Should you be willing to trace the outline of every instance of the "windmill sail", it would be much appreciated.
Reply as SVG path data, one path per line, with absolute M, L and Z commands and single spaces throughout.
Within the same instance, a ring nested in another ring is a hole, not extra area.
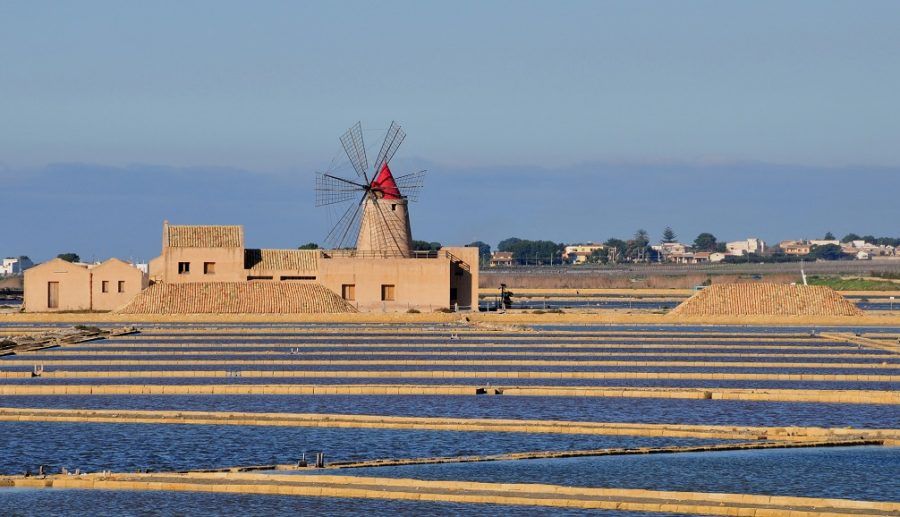
M 333 209 L 342 204 L 346 205 L 325 240 L 328 246 L 334 248 L 346 248 L 354 243 L 358 253 L 379 257 L 410 257 L 412 247 L 410 223 L 407 209 L 408 201 L 416 199 L 422 187 L 425 170 L 395 177 L 388 165 L 406 136 L 399 124 L 393 121 L 386 134 L 370 177 L 367 173 L 368 164 L 363 139 L 361 124 L 357 123 L 341 136 L 341 144 L 358 176 L 358 180 L 339 177 L 329 173 L 318 173 L 316 181 L 316 206 L 329 206 Z
M 406 135 L 401 126 L 394 121 L 389 128 L 386 134 L 382 147 L 374 164 L 375 172 L 379 171 L 384 163 L 388 163 L 396 152 Z
M 348 130 L 340 139 L 343 147 L 354 169 L 360 177 L 367 183 L 369 182 L 366 172 L 368 165 L 361 126 L 361 122 L 358 122 Z

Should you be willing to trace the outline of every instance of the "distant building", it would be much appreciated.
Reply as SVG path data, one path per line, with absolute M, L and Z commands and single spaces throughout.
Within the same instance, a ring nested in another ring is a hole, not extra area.
M 812 247 L 810 243 L 800 240 L 787 240 L 779 242 L 778 246 L 785 254 L 799 256 L 806 255 L 810 253 Z
M 512 266 L 514 263 L 513 252 L 496 251 L 491 254 L 490 267 L 505 266 Z
M 565 260 L 575 264 L 581 264 L 587 262 L 588 258 L 596 251 L 605 249 L 605 245 L 601 244 L 588 243 L 584 244 L 570 245 L 565 247 L 562 258 Z
M 660 261 L 671 262 L 675 262 L 674 257 L 683 255 L 688 251 L 688 246 L 682 243 L 675 242 L 671 243 L 661 243 L 650 247 L 657 252 Z
M 763 240 L 756 238 L 750 238 L 740 241 L 734 241 L 726 243 L 726 250 L 730 255 L 741 256 L 748 254 L 760 254 L 764 253 L 766 249 L 766 245 Z
M 876 257 L 890 257 L 896 255 L 896 250 L 893 246 L 872 244 L 861 240 L 857 240 L 841 245 L 842 251 L 847 254 L 856 256 L 859 260 L 867 260 Z
M 697 264 L 710 262 L 711 252 L 685 252 L 683 253 L 674 253 L 669 256 L 668 261 L 680 264 Z
M 714 253 L 710 253 L 709 260 L 712 263 L 717 263 L 722 262 L 726 259 L 727 254 L 719 252 L 712 252 Z
M 23 257 L 8 257 L 3 259 L 2 264 L 0 264 L 0 276 L 4 276 L 17 275 L 21 274 L 26 270 L 34 266 L 33 262 L 27 257 L 21 256 Z
M 822 239 L 818 240 L 813 239 L 808 241 L 809 246 L 814 246 L 835 245 L 840 246 L 841 244 L 839 240 L 826 240 Z

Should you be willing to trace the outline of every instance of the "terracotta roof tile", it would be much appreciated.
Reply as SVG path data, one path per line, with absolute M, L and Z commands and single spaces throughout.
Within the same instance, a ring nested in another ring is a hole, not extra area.
M 356 312 L 355 308 L 332 291 L 318 283 L 248 282 L 205 282 L 170 284 L 160 282 L 144 290 L 118 312 L 128 314 L 284 314 L 307 313 L 339 313 Z
M 318 259 L 321 251 L 315 250 L 292 250 L 288 249 L 284 250 L 274 249 L 245 249 L 245 268 L 251 270 L 296 270 L 313 272 L 317 271 Z
M 169 225 L 168 229 L 167 242 L 170 247 L 220 248 L 229 247 L 243 247 L 243 231 L 241 226 L 228 226 L 206 225 L 197 226 L 177 225 Z
M 670 313 L 674 315 L 696 315 L 701 316 L 724 315 L 802 315 L 807 316 L 830 315 L 861 315 L 862 311 L 838 293 L 830 288 L 823 286 L 811 286 L 764 283 L 737 283 L 735 284 L 717 284 L 705 288 L 683 302 Z

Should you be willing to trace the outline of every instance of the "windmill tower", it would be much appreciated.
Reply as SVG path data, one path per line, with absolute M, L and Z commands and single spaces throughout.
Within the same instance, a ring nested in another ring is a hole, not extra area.
M 343 147 L 358 178 L 353 180 L 326 173 L 317 174 L 316 197 L 316 206 L 348 205 L 326 238 L 326 243 L 333 248 L 347 248 L 352 241 L 359 255 L 407 257 L 411 256 L 412 238 L 408 209 L 408 202 L 416 200 L 421 189 L 426 170 L 395 177 L 388 165 L 405 137 L 405 133 L 395 121 L 391 123 L 369 177 L 368 164 L 361 126 L 359 121 L 340 138 Z

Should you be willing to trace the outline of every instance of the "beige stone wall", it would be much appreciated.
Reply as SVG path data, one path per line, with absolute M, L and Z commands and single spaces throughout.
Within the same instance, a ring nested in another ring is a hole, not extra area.
M 125 305 L 144 289 L 148 286 L 148 276 L 133 266 L 118 259 L 112 258 L 90 270 L 92 276 L 91 283 L 92 310 L 109 311 L 117 309 Z M 123 291 L 119 293 L 119 282 L 124 282 L 122 285 Z M 107 282 L 107 291 L 103 292 L 104 282 Z
M 246 280 L 246 271 L 244 267 L 244 247 L 217 248 L 167 247 L 163 249 L 160 274 L 151 269 L 154 276 L 158 275 L 161 280 L 170 283 L 203 282 L 233 282 Z M 204 274 L 204 262 L 215 262 L 215 274 Z M 179 274 L 179 262 L 190 262 L 190 272 L 186 274 Z
M 91 274 L 86 266 L 75 264 L 59 259 L 54 259 L 24 271 L 24 298 L 25 310 L 29 312 L 47 312 L 91 310 Z M 48 308 L 48 282 L 58 282 L 58 308 Z
M 155 282 L 162 281 L 165 267 L 165 261 L 164 256 L 160 255 L 150 260 L 148 264 L 148 273 L 150 281 Z
M 361 311 L 403 312 L 413 308 L 424 312 L 449 307 L 450 262 L 445 258 L 424 259 L 382 258 L 332 258 L 319 260 L 319 272 L 317 281 L 341 296 L 343 285 L 350 284 L 355 286 L 355 300 L 350 302 Z M 381 297 L 382 285 L 394 285 L 394 301 L 382 301 Z
M 447 252 L 460 259 L 465 263 L 465 267 L 457 266 L 453 266 L 450 281 L 450 289 L 456 289 L 457 297 L 456 302 L 460 308 L 469 307 L 473 310 L 477 310 L 478 301 L 479 269 L 479 251 L 477 247 L 444 247 L 440 250 Z

